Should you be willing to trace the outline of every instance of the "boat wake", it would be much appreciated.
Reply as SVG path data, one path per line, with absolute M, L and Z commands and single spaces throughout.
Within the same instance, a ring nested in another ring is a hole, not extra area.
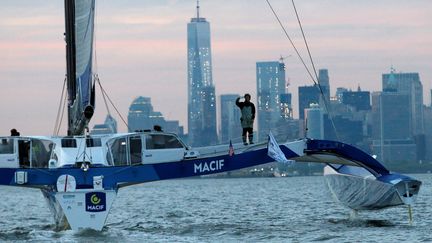
M 349 218 L 347 219 L 329 219 L 328 222 L 334 224 L 340 225 L 344 225 L 348 227 L 363 227 L 367 228 L 372 227 L 393 227 L 398 226 L 392 222 L 388 220 L 374 219 L 367 219 L 353 218 Z
M 106 232 L 104 231 L 100 231 L 88 228 L 74 232 L 73 236 L 74 235 L 76 237 L 83 238 L 90 237 L 94 237 L 99 238 L 97 237 L 104 238 L 106 236 Z
M 31 232 L 32 230 L 26 227 L 16 227 L 18 228 L 11 229 L 4 231 L 0 231 L 0 241 L 13 241 L 26 240 L 30 240 L 31 238 Z
M 41 225 L 34 225 L 24 226 L 26 227 L 21 226 L 13 228 L 5 229 L 0 229 L 0 242 L 4 242 L 25 241 L 34 239 L 35 232 L 53 232 L 55 229 L 55 225 L 51 224 L 43 224 Z

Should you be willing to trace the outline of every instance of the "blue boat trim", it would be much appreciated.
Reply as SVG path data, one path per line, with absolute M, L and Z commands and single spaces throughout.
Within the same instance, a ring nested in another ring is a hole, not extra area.
M 267 155 L 267 148 L 262 148 L 257 150 L 245 152 L 231 156 L 225 155 L 195 159 L 190 159 L 174 162 L 147 164 L 128 166 L 102 166 L 99 164 L 91 165 L 88 171 L 83 171 L 81 168 L 70 166 L 52 169 L 44 168 L 0 168 L 0 184 L 5 185 L 38 187 L 55 186 L 59 176 L 67 174 L 75 177 L 77 189 L 93 188 L 93 176 L 103 176 L 103 187 L 106 189 L 117 189 L 123 186 L 159 180 L 172 179 L 205 175 L 236 170 L 267 163 L 275 161 Z M 360 150 L 352 146 L 339 142 L 324 140 L 308 140 L 305 154 L 333 153 L 358 163 L 365 168 L 370 169 L 379 174 L 376 179 L 385 182 L 390 182 L 396 180 L 413 180 L 410 177 L 397 174 L 391 174 L 384 166 L 367 154 Z M 15 183 L 15 171 L 26 171 L 28 182 L 22 186 Z M 288 159 L 300 156 L 284 145 L 279 146 Z
M 361 166 L 369 170 L 372 170 L 373 174 L 386 175 L 390 174 L 389 170 L 388 170 L 378 161 L 366 153 L 350 145 L 343 143 L 334 141 L 326 140 L 307 140 L 307 153 L 317 153 L 328 152 L 340 155 L 341 156 L 357 163 Z
M 160 180 L 197 176 L 225 172 L 263 164 L 275 161 L 267 155 L 267 148 L 261 149 L 231 156 L 227 155 L 196 159 L 184 160 L 177 162 L 173 162 L 127 166 L 121 166 L 91 167 L 86 171 L 76 167 L 65 167 L 53 169 L 43 169 L 31 168 L 27 169 L 19 168 L 1 168 L 0 184 L 5 185 L 13 185 L 20 186 L 15 183 L 14 178 L 16 171 L 27 171 L 28 183 L 21 186 L 30 186 L 41 187 L 49 185 L 55 185 L 59 176 L 67 174 L 75 177 L 77 189 L 88 188 L 93 188 L 93 176 L 103 176 L 103 187 L 106 189 L 116 189 L 124 185 L 134 184 Z M 290 158 L 299 156 L 284 146 L 281 146 L 282 151 Z

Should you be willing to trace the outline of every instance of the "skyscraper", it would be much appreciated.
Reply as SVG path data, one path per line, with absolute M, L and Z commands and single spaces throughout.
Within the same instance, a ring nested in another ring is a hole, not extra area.
M 160 112 L 154 111 L 151 103 L 151 99 L 148 97 L 144 97 L 140 96 L 135 99 L 132 103 L 129 108 L 128 119 L 128 127 L 129 132 L 133 132 L 139 130 L 146 130 L 153 129 L 153 125 L 159 125 L 163 127 L 165 124 L 165 120 Z
M 227 143 L 231 140 L 233 143 L 242 141 L 241 137 L 242 131 L 240 120 L 240 109 L 235 105 L 236 98 L 240 96 L 237 94 L 226 94 L 220 96 L 221 114 L 220 131 L 221 143 Z
M 330 121 L 328 113 L 324 117 L 324 139 L 329 140 L 334 140 L 342 142 L 362 148 L 362 150 L 367 151 L 366 149 L 369 149 L 369 146 L 363 144 L 363 140 L 364 136 L 363 131 L 363 122 L 365 121 L 360 120 L 356 120 L 349 117 L 345 117 L 342 115 L 333 115 Z M 333 125 L 337 128 L 337 134 L 333 126 Z
M 336 90 L 336 96 L 335 96 L 337 101 L 340 103 L 342 103 L 342 97 L 344 92 L 348 92 L 348 89 L 343 87 L 338 87 Z
M 360 90 L 356 91 L 347 91 L 342 93 L 342 103 L 354 107 L 357 111 L 364 110 L 371 110 L 370 99 L 370 92 L 368 91 L 363 91 Z
M 184 127 L 180 125 L 178 120 L 168 120 L 165 122 L 165 126 L 163 127 L 163 131 L 177 134 L 178 135 L 181 137 L 184 135 L 183 128 Z
M 117 122 L 109 113 L 106 117 L 105 122 L 102 124 L 95 124 L 93 128 L 90 133 L 91 135 L 102 134 L 112 134 L 117 133 Z
M 373 136 L 373 148 L 374 152 L 382 162 L 389 163 L 397 161 L 409 162 L 416 161 L 417 157 L 416 152 L 416 145 L 412 138 L 411 129 L 411 113 L 409 112 L 410 102 L 410 98 L 408 94 L 396 92 L 375 92 L 372 96 Z
M 411 122 L 412 126 L 411 131 L 412 135 L 424 134 L 423 113 L 423 87 L 421 83 L 420 78 L 418 73 L 396 73 L 394 69 L 392 68 L 390 73 L 382 75 L 382 84 L 383 92 L 395 92 L 408 95 L 410 104 L 407 112 L 411 112 Z
M 305 109 L 305 125 L 307 129 L 307 134 L 305 135 L 309 138 L 316 139 L 323 139 L 324 137 L 324 129 L 323 110 L 318 106 L 320 105 L 312 103 L 314 104 L 310 104 L 310 107 Z
M 299 104 L 298 102 L 299 108 L 299 117 L 300 119 L 304 119 L 304 109 L 309 108 L 310 104 L 315 103 L 319 103 L 320 97 L 320 93 L 319 88 L 315 85 L 313 86 L 299 86 L 298 88 L 298 92 Z
M 411 122 L 409 110 L 409 96 L 406 94 L 402 94 L 395 92 L 374 92 L 372 96 L 372 100 L 373 130 L 374 139 L 411 139 L 410 129 L 411 127 Z
M 293 114 L 292 103 L 291 98 L 292 100 L 292 94 L 290 93 L 282 93 L 284 94 L 280 94 L 281 110 L 281 115 L 284 119 L 288 120 L 289 119 L 293 119 Z
M 328 104 L 330 100 L 330 87 L 328 71 L 327 69 L 320 69 L 319 71 L 319 75 L 318 77 L 321 88 L 325 97 L 325 100 L 327 103 Z M 324 106 L 324 104 L 320 104 L 323 108 Z M 322 101 L 320 102 L 322 103 Z
M 258 111 L 258 139 L 261 140 L 265 139 L 271 129 L 276 129 L 276 124 L 282 117 L 281 111 L 283 108 L 281 105 L 280 95 L 285 93 L 285 64 L 281 61 L 272 61 L 268 62 L 257 62 L 256 64 Z
M 203 146 L 217 143 L 216 122 L 216 109 L 215 88 L 213 83 L 212 74 L 211 48 L 210 41 L 210 25 L 205 18 L 199 17 L 199 6 L 197 3 L 197 14 L 196 18 L 192 18 L 190 23 L 188 23 L 187 28 L 188 56 L 188 123 L 189 143 L 193 145 Z
M 426 122 L 431 123 L 432 121 L 432 106 L 426 106 L 424 112 L 424 119 L 426 125 Z M 432 126 L 425 126 L 425 143 L 428 144 L 432 144 Z M 427 146 L 426 149 L 426 160 L 431 161 L 432 161 L 432 146 Z

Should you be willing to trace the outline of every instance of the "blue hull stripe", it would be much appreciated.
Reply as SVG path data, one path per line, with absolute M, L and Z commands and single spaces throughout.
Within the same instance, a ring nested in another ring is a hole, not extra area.
M 211 174 L 236 170 L 275 161 L 267 155 L 267 148 L 260 149 L 231 156 L 225 155 L 206 158 L 184 160 L 177 162 L 149 164 L 131 166 L 93 167 L 86 172 L 78 168 L 35 169 L 5 168 L 0 168 L 0 185 L 11 185 L 18 186 L 15 182 L 14 177 L 15 171 L 27 171 L 28 177 L 28 183 L 22 186 L 36 186 L 56 185 L 57 179 L 60 175 L 67 174 L 74 176 L 77 182 L 78 188 L 89 188 L 93 187 L 93 176 L 104 176 L 104 188 L 109 189 L 115 189 L 123 185 L 140 183 L 158 180 L 179 178 Z M 357 162 L 362 166 L 381 175 L 381 181 L 387 181 L 394 179 L 390 175 L 389 171 L 381 164 L 370 156 L 362 151 L 352 146 L 339 142 L 323 140 L 309 140 L 307 143 L 307 149 L 306 153 L 312 154 L 317 153 L 328 152 L 336 154 Z M 287 158 L 292 158 L 300 156 L 282 144 L 280 148 Z
M 267 155 L 267 148 L 231 156 L 227 155 L 205 158 L 186 160 L 177 162 L 153 164 L 130 166 L 96 167 L 92 167 L 86 172 L 79 168 L 34 169 L 0 168 L 0 185 L 11 185 L 18 186 L 14 180 L 14 175 L 15 171 L 26 171 L 28 175 L 28 183 L 22 186 L 33 186 L 35 187 L 49 185 L 56 185 L 57 179 L 60 175 L 67 174 L 74 176 L 77 184 L 77 188 L 93 188 L 93 176 L 104 176 L 103 183 L 104 189 L 116 189 L 122 185 L 141 183 L 158 180 L 179 178 L 203 175 L 230 171 L 267 163 L 275 161 Z M 298 155 L 284 146 L 280 147 L 288 158 L 297 157 Z

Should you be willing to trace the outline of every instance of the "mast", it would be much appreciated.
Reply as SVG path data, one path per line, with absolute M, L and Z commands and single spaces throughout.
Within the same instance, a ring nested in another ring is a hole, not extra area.
M 199 4 L 199 0 L 197 0 L 197 8 L 196 6 L 197 12 L 197 20 L 199 23 L 199 7 L 200 9 Z
M 65 0 L 64 5 L 65 3 L 65 30 L 66 52 L 66 63 L 67 79 L 68 101 L 68 135 L 72 135 L 71 126 L 72 121 L 71 118 L 71 113 L 70 106 L 74 103 L 76 92 L 76 87 L 75 83 L 76 77 L 75 54 L 75 27 L 74 29 L 75 23 L 75 0 Z
M 94 24 L 94 16 L 95 0 L 65 0 L 65 29 L 67 77 L 68 99 L 68 136 L 78 135 L 82 135 L 89 122 L 93 115 L 95 103 L 94 86 L 92 67 L 93 42 Z

